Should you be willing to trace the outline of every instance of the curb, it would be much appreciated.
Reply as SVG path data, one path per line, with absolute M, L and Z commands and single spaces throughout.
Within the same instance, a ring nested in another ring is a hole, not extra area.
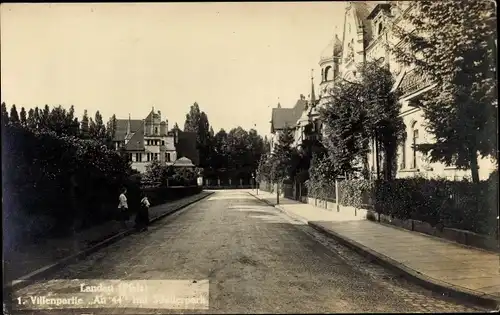
M 10 284 L 4 285 L 4 290 L 12 290 L 19 289 L 29 284 L 28 282 L 34 278 L 45 275 L 59 268 L 66 266 L 79 260 L 103 248 L 108 246 L 129 235 L 135 233 L 135 228 L 130 228 L 130 229 L 120 232 L 102 241 L 97 244 L 72 255 L 62 259 L 52 264 L 45 266 L 26 275 L 17 280 L 12 281 Z M 170 211 L 157 216 L 154 218 L 150 219 L 150 223 L 156 222 L 187 207 L 212 195 L 215 192 L 207 192 L 207 194 L 178 207 L 173 209 Z
M 410 281 L 434 292 L 437 292 L 450 297 L 483 307 L 491 309 L 497 309 L 500 305 L 500 298 L 496 298 L 492 296 L 479 294 L 471 290 L 464 288 L 460 288 L 435 279 L 433 279 L 410 268 L 355 241 L 313 222 L 308 222 L 308 225 L 320 232 L 336 240 L 355 251 L 364 256 L 373 259 L 382 266 L 387 268 Z
M 293 218 L 300 221 L 304 222 L 321 233 L 336 240 L 345 246 L 366 257 L 375 261 L 380 265 L 388 269 L 420 286 L 435 292 L 443 294 L 458 300 L 464 301 L 472 304 L 491 309 L 498 309 L 500 306 L 500 299 L 486 294 L 481 294 L 465 288 L 461 288 L 429 277 L 410 268 L 353 240 L 341 235 L 314 222 L 309 221 L 304 218 L 291 214 L 277 205 L 275 205 L 264 199 L 262 199 L 251 193 L 248 193 L 257 199 L 275 208 Z

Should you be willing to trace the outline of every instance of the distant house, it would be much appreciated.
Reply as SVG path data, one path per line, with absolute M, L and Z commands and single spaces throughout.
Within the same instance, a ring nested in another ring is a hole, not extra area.
M 274 147 L 277 142 L 279 138 L 279 134 L 287 127 L 291 129 L 295 130 L 297 123 L 303 112 L 307 107 L 308 103 L 304 96 L 305 95 L 300 95 L 300 99 L 296 103 L 294 107 L 290 108 L 282 108 L 279 102 L 277 108 L 272 108 L 271 129 L 271 153 L 274 149 Z
M 184 157 L 189 158 L 197 166 L 199 162 L 198 153 L 196 147 L 196 133 L 183 132 L 175 128 L 168 132 L 168 120 L 162 121 L 160 111 L 155 112 L 153 108 L 146 118 L 141 120 L 133 119 L 116 119 L 116 126 L 115 135 L 113 140 L 116 150 L 124 150 L 132 163 L 132 168 L 137 170 L 142 173 L 146 171 L 146 165 L 152 161 L 158 160 L 165 165 L 171 165 L 178 159 Z

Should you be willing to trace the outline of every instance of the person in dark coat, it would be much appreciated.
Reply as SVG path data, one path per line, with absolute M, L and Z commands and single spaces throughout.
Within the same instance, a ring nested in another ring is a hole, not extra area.
M 149 211 L 150 203 L 147 196 L 143 193 L 141 197 L 140 205 L 136 216 L 136 229 L 139 231 L 144 231 L 148 230 L 149 220 Z

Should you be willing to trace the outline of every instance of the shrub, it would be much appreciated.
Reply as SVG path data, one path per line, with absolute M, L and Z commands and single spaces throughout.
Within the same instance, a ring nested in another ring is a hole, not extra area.
M 359 179 L 361 180 L 344 180 L 339 183 L 339 204 L 346 206 L 350 206 L 358 208 L 364 207 L 368 207 L 372 206 L 373 201 L 374 181 Z
M 461 229 L 487 235 L 494 235 L 496 231 L 498 176 L 477 184 L 466 181 L 451 181 L 443 179 L 431 179 L 417 178 L 397 179 L 390 181 L 380 181 L 375 183 L 375 210 L 379 213 L 392 216 L 403 220 L 412 219 L 427 222 L 434 226 L 441 224 L 446 227 Z

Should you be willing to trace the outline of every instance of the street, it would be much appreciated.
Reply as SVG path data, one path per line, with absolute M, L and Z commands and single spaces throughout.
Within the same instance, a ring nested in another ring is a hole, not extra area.
M 130 236 L 50 276 L 50 279 L 101 279 L 146 280 L 168 279 L 175 280 L 208 279 L 210 284 L 209 301 L 210 308 L 209 313 L 303 313 L 326 312 L 330 313 L 363 312 L 463 312 L 477 310 L 434 295 L 430 292 L 410 284 L 325 237 L 320 235 L 308 226 L 294 221 L 272 207 L 266 205 L 244 191 L 238 190 L 217 191 L 209 197 L 188 207 L 181 211 L 152 225 L 147 232 Z M 40 283 L 20 289 L 27 294 L 44 291 L 44 284 Z M 105 313 L 122 314 L 133 314 L 133 310 L 117 309 L 107 309 Z M 164 309 L 155 313 L 165 313 Z

